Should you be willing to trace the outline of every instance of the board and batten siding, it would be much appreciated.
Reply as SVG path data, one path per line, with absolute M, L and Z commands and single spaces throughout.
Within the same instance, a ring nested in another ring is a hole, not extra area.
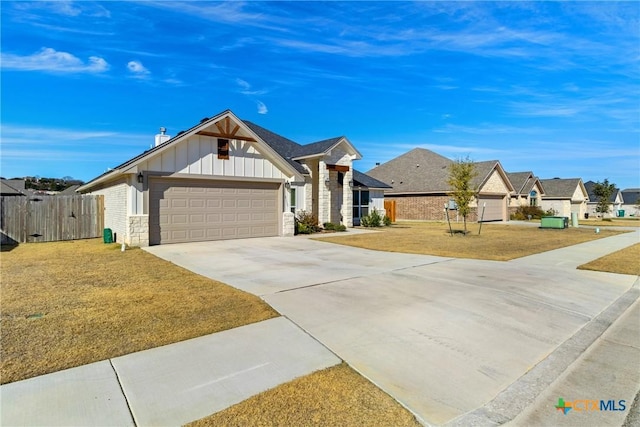
M 285 175 L 282 171 L 257 150 L 253 143 L 237 140 L 229 140 L 229 159 L 225 160 L 219 159 L 217 153 L 217 138 L 195 135 L 180 143 L 163 151 L 139 165 L 140 170 L 186 174 L 254 178 L 266 178 L 285 179 Z
M 385 212 L 384 203 L 384 190 L 370 189 L 370 205 L 369 203 L 370 211 L 374 209 L 381 213 Z
M 124 242 L 127 226 L 128 185 L 124 179 L 110 186 L 91 192 L 92 195 L 102 195 L 104 198 L 104 228 L 110 228 L 114 234 L 115 232 L 116 242 L 120 243 Z

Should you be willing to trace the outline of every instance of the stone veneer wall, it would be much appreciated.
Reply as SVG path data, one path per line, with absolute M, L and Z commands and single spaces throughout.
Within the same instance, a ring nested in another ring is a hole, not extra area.
M 289 212 L 284 212 L 283 215 L 283 236 L 293 236 L 295 232 L 295 216 L 293 213 Z
M 148 215 L 132 215 L 128 217 L 128 226 L 127 235 L 125 238 L 125 243 L 131 246 L 149 246 L 149 234 Z

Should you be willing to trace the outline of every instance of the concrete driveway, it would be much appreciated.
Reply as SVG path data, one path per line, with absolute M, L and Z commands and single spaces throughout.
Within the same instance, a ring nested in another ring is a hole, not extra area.
M 575 247 L 510 262 L 480 261 L 378 252 L 298 238 L 268 238 L 149 247 L 149 252 L 196 272 L 260 296 L 413 412 L 426 424 L 460 424 L 503 422 L 512 419 L 579 356 L 637 297 L 637 277 L 575 270 L 576 264 L 637 242 L 637 233 L 600 240 L 601 244 Z

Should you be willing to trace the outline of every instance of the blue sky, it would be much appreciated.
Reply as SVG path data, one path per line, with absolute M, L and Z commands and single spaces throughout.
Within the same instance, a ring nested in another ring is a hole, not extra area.
M 1 1 L 1 175 L 8 178 L 22 176 L 69 176 L 87 181 L 149 148 L 161 125 L 173 135 L 198 123 L 200 119 L 230 109 L 236 114 L 303 144 L 344 134 L 364 155 L 356 167 L 364 171 L 418 146 L 452 158 L 469 156 L 476 161 L 498 159 L 509 172 L 532 170 L 537 176 L 610 180 L 622 188 L 640 187 L 640 2 L 328 2 L 177 2 Z

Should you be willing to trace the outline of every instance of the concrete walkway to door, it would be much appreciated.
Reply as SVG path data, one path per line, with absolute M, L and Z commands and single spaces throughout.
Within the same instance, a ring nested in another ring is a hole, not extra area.
M 457 259 L 379 252 L 296 238 L 270 238 L 151 247 L 150 252 L 191 270 L 261 296 L 271 305 L 416 414 L 422 422 L 430 424 L 503 423 L 516 416 L 578 358 L 638 297 L 637 276 L 575 270 L 575 265 L 636 243 L 639 235 L 635 232 L 598 240 L 598 244 L 588 243 L 509 262 Z

